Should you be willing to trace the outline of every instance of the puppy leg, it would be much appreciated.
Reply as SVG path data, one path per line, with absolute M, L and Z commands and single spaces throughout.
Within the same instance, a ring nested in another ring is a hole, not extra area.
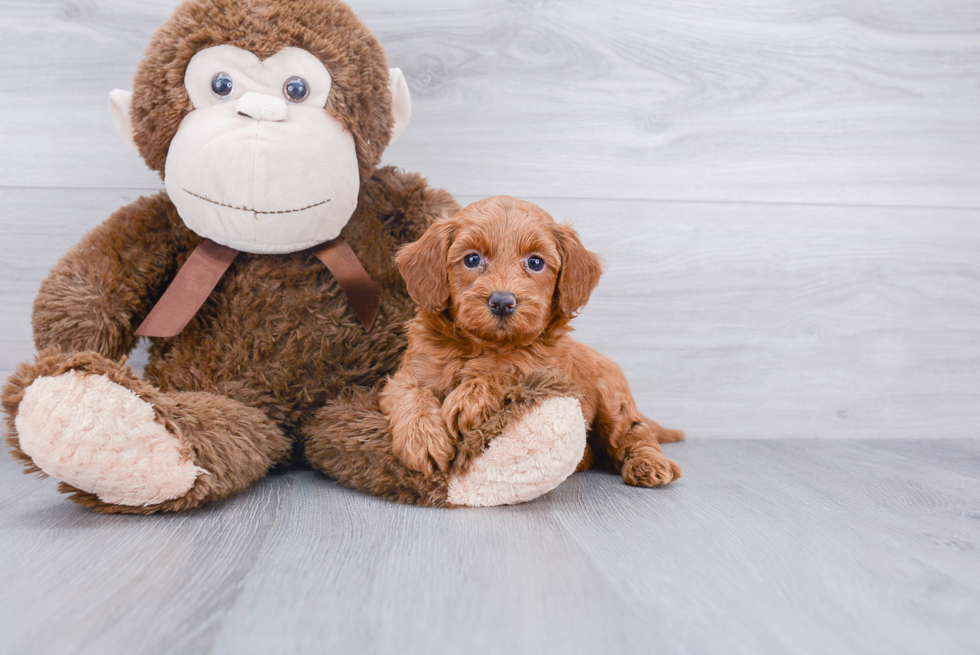
M 655 435 L 659 443 L 673 443 L 685 440 L 685 433 L 681 430 L 665 428 L 646 416 L 641 416 L 643 421 Z
M 505 390 L 517 381 L 512 377 L 492 375 L 467 380 L 451 391 L 442 404 L 442 417 L 450 433 L 470 432 L 479 428 L 503 409 Z
M 680 467 L 662 454 L 658 438 L 662 432 L 669 437 L 676 437 L 676 431 L 667 431 L 640 414 L 623 375 L 617 367 L 604 372 L 599 381 L 599 401 L 594 426 L 595 433 L 604 442 L 616 468 L 621 474 L 626 483 L 634 486 L 653 487 L 664 485 L 682 476 Z
M 394 453 L 408 468 L 430 475 L 436 470 L 446 472 L 456 452 L 457 442 L 448 431 L 442 417 L 442 408 L 438 400 L 430 390 L 420 385 L 406 369 L 402 369 L 391 378 L 380 395 L 380 406 L 389 423 Z
M 629 430 L 619 438 L 620 444 L 632 444 L 621 446 L 617 454 L 611 453 L 618 465 L 621 461 L 620 471 L 625 482 L 633 486 L 654 487 L 666 484 L 681 477 L 681 470 L 678 464 L 663 455 L 655 436 L 643 422 L 634 423 Z
M 583 456 L 576 468 L 574 472 L 583 472 L 589 470 L 592 466 L 594 462 L 594 454 L 591 445 L 587 444 L 586 445 Z

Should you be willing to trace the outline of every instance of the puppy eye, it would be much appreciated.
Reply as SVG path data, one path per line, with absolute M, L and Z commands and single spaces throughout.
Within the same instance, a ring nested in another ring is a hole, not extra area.
M 540 257 L 536 256 L 532 256 L 527 259 L 527 265 L 528 269 L 535 272 L 539 272 L 543 270 L 545 266 L 545 261 Z
M 284 84 L 283 91 L 287 98 L 292 102 L 299 103 L 306 99 L 309 95 L 309 87 L 305 79 L 295 76 L 288 79 Z
M 234 84 L 230 74 L 223 72 L 218 72 L 212 79 L 211 84 L 211 88 L 214 94 L 220 98 L 226 98 L 231 94 L 234 88 Z
M 466 267 L 471 269 L 476 268 L 481 264 L 482 260 L 480 255 L 474 253 L 468 255 L 464 257 L 463 262 Z

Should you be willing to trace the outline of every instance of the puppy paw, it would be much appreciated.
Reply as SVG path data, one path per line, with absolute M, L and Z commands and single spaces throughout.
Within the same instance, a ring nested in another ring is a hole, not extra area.
M 480 380 L 464 383 L 451 392 L 443 402 L 442 411 L 442 417 L 451 434 L 456 434 L 474 431 L 489 421 L 503 409 L 503 397 Z
M 663 454 L 652 448 L 645 447 L 633 448 L 624 461 L 622 467 L 622 477 L 626 483 L 633 486 L 648 487 L 656 487 L 664 485 L 681 477 L 681 470 L 677 463 L 667 458 Z
M 445 426 L 438 417 L 424 415 L 413 421 L 391 425 L 393 451 L 400 461 L 408 468 L 430 475 L 436 470 L 446 472 L 456 453 L 456 442 L 447 431 Z

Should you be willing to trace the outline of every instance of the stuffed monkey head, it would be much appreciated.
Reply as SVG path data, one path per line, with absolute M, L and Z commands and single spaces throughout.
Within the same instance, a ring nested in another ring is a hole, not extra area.
M 406 127 L 411 111 L 407 85 L 399 69 L 390 70 L 379 42 L 346 5 L 336 0 L 189 0 L 156 32 L 137 71 L 133 93 L 113 91 L 109 102 L 120 134 L 133 143 L 150 168 L 162 174 L 169 196 L 187 227 L 199 235 L 240 251 L 268 254 L 300 251 L 337 237 L 356 208 L 360 186 L 379 163 L 384 149 Z

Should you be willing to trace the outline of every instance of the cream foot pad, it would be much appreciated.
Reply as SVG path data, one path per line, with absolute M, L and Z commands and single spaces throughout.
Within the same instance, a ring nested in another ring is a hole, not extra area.
M 26 391 L 15 421 L 21 448 L 46 474 L 99 497 L 103 502 L 131 506 L 148 506 L 183 496 L 191 489 L 198 475 L 206 473 L 182 454 L 179 439 L 157 421 L 152 406 L 127 388 L 112 382 L 104 376 L 72 371 L 60 376 L 37 378 Z
M 554 489 L 573 473 L 583 456 L 586 443 L 586 425 L 578 400 L 574 398 L 562 397 L 545 400 L 514 425 L 491 441 L 486 451 L 464 475 L 452 479 L 449 484 L 448 502 L 453 505 L 476 506 L 489 506 L 522 503 L 538 497 Z

